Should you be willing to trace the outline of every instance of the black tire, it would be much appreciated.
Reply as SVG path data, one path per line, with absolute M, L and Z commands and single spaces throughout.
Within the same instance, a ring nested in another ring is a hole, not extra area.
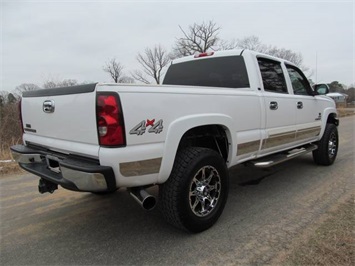
M 211 227 L 218 219 L 222 213 L 227 200 L 229 187 L 229 179 L 226 165 L 222 157 L 216 152 L 210 149 L 195 147 L 189 147 L 177 153 L 172 172 L 168 180 L 160 186 L 159 196 L 163 215 L 167 222 L 178 228 L 186 230 L 195 233 L 203 231 Z
M 318 145 L 318 149 L 313 151 L 313 159 L 316 164 L 321 165 L 327 166 L 333 164 L 336 158 L 339 144 L 337 126 L 333 124 L 328 123 L 326 126 L 325 131 L 321 139 L 317 144 Z

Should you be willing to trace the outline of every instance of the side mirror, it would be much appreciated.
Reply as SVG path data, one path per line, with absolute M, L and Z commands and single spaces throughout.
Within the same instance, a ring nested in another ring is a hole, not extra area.
M 319 95 L 325 95 L 329 93 L 329 88 L 327 84 L 316 84 L 315 86 L 314 84 L 314 89 L 317 93 Z

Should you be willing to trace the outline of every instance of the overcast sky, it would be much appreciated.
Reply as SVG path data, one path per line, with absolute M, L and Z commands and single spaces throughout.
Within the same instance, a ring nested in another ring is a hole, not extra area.
M 137 68 L 136 55 L 146 47 L 151 47 L 158 43 L 170 50 L 176 38 L 181 35 L 178 24 L 185 28 L 192 23 L 212 20 L 221 26 L 220 37 L 227 40 L 241 38 L 252 35 L 258 36 L 263 43 L 293 50 L 303 55 L 305 65 L 316 71 L 316 53 L 318 59 L 317 78 L 318 82 L 330 82 L 336 80 L 347 85 L 355 83 L 354 54 L 354 18 L 355 10 L 354 1 L 198 1 L 16 1 L 1 1 L 1 90 L 12 90 L 22 83 L 35 83 L 41 86 L 47 79 L 75 79 L 79 81 L 96 81 L 101 82 L 110 81 L 109 76 L 101 69 L 105 62 L 114 57 L 125 66 L 126 73 Z M 315 80 L 315 75 L 311 78 Z

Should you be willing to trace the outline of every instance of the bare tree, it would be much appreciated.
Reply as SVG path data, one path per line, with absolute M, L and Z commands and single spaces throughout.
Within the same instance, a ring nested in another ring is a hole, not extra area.
M 276 57 L 278 57 L 289 61 L 299 66 L 301 66 L 303 62 L 303 58 L 301 54 L 302 53 L 298 53 L 294 52 L 291 50 L 283 48 L 279 48 L 274 46 L 273 47 L 269 46 L 267 50 L 267 53 Z
M 262 44 L 260 40 L 257 36 L 253 35 L 240 39 L 239 38 L 236 42 L 236 47 L 242 49 L 246 49 L 264 53 L 265 52 L 267 48 L 266 45 Z
M 216 50 L 218 45 L 219 39 L 218 35 L 221 28 L 214 23 L 216 22 L 210 21 L 206 22 L 202 22 L 201 24 L 194 23 L 193 25 L 189 25 L 187 30 L 185 30 L 179 25 L 180 30 L 183 34 L 183 37 L 177 39 L 175 44 L 173 48 L 173 53 L 176 58 L 189 55 L 194 55 L 197 51 L 201 53 L 210 50 Z
M 267 46 L 265 51 L 264 52 L 264 53 L 280 58 L 287 60 L 293 63 L 299 67 L 303 72 L 307 72 L 307 76 L 309 77 L 313 75 L 313 71 L 308 67 L 303 64 L 303 57 L 301 53 L 298 53 L 293 51 L 289 49 L 281 48 L 279 48 L 275 46 Z
M 18 100 L 18 99 L 13 93 L 9 93 L 7 98 L 7 102 L 10 104 L 16 103 Z
M 145 74 L 140 70 L 133 70 L 135 71 L 131 72 L 131 76 L 134 77 L 132 78 L 138 81 L 146 84 L 150 84 L 151 82 Z
M 16 144 L 21 143 L 21 139 L 22 133 L 18 120 L 19 116 L 18 110 L 19 111 L 17 103 L 19 99 L 17 95 L 13 93 L 5 91 L 0 91 L 0 154 L 6 155 L 5 151 L 9 150 L 10 146 Z
M 131 74 L 133 78 L 141 82 L 148 84 L 151 83 L 148 78 L 153 78 L 156 83 L 160 85 L 161 78 L 163 74 L 163 70 L 166 65 L 170 62 L 171 58 L 166 49 L 165 49 L 160 45 L 156 45 L 152 48 L 146 48 L 143 53 L 138 53 L 137 58 L 138 62 L 142 68 L 142 70 L 136 70 L 133 72 Z
M 22 93 L 22 92 L 29 91 L 39 90 L 41 88 L 38 85 L 30 83 L 24 83 L 20 85 L 15 88 L 15 92 L 19 95 L 23 94 Z
M 44 82 L 43 87 L 43 88 L 47 89 L 51 88 L 55 88 L 58 87 L 56 82 L 55 82 L 51 80 Z
M 119 83 L 127 83 L 125 84 L 129 83 L 127 84 L 131 83 L 135 83 L 135 82 L 134 78 L 133 78 L 129 76 L 123 76 L 119 79 Z
M 9 92 L 5 91 L 0 91 L 0 107 L 5 106 L 3 105 L 7 104 L 7 101 Z M 0 116 L 3 114 L 1 111 Z
M 77 80 L 73 79 L 65 79 L 60 81 L 51 79 L 52 80 L 47 80 L 45 83 L 44 81 L 43 88 L 49 89 L 47 88 L 50 88 L 65 87 L 74 86 L 79 84 Z
M 120 80 L 123 74 L 123 66 L 121 63 L 117 62 L 115 58 L 114 58 L 107 62 L 106 64 L 103 68 L 104 71 L 110 74 L 111 78 L 113 79 L 115 83 L 121 83 Z
M 218 50 L 230 50 L 234 49 L 238 47 L 238 44 L 236 40 L 234 39 L 230 41 L 225 40 L 221 40 L 219 41 Z
M 303 65 L 303 57 L 301 53 L 298 53 L 293 51 L 289 49 L 281 48 L 274 46 L 262 44 L 261 40 L 256 36 L 252 35 L 241 39 L 238 39 L 236 43 L 236 47 L 242 49 L 247 49 L 267 54 L 290 61 L 299 67 L 305 72 L 309 70 L 309 68 Z

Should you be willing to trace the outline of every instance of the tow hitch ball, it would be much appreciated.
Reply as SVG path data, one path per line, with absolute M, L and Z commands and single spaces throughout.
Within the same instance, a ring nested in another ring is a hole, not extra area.
M 56 184 L 41 178 L 39 181 L 39 183 L 38 188 L 40 193 L 42 194 L 47 192 L 52 193 L 54 192 L 54 190 L 58 189 L 58 185 Z

